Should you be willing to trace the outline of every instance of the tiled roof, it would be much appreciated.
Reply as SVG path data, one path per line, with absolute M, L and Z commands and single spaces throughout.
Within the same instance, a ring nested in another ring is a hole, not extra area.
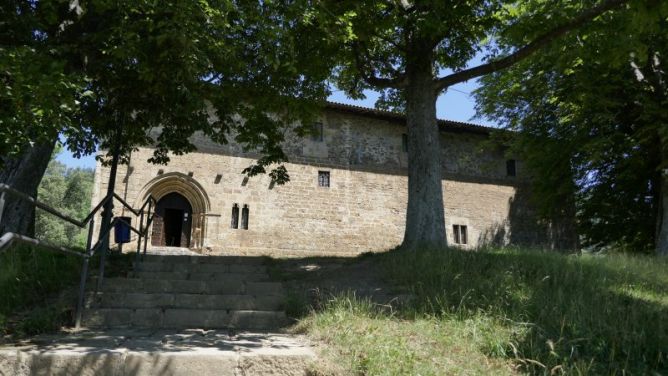
M 365 116 L 369 116 L 380 119 L 392 121 L 398 121 L 405 122 L 406 116 L 401 113 L 364 107 L 359 106 L 327 101 L 326 108 L 345 112 L 349 112 Z M 466 132 L 482 134 L 489 134 L 490 132 L 498 129 L 471 123 L 460 122 L 448 120 L 438 119 L 438 123 L 442 131 Z

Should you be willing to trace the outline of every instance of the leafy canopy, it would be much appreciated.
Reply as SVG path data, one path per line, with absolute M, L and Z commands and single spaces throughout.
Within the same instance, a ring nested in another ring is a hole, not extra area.
M 52 140 L 59 131 L 67 136 L 67 148 L 77 156 L 94 153 L 96 146 L 112 152 L 118 141 L 123 157 L 138 146 L 154 146 L 156 150 L 150 162 L 168 163 L 169 153 L 180 154 L 196 150 L 189 137 L 198 131 L 217 142 L 226 143 L 232 138 L 262 157 L 245 172 L 252 174 L 264 172 L 266 166 L 287 160 L 280 147 L 285 126 L 301 119 L 305 123 L 315 115 L 315 104 L 326 96 L 327 90 L 322 69 L 314 62 L 317 57 L 305 54 L 297 34 L 287 33 L 290 13 L 285 5 L 268 2 L 237 2 L 225 0 L 187 1 L 84 0 L 72 3 L 55 0 L 45 0 L 33 3 L 14 1 L 16 7 L 1 8 L 17 24 L 26 24 L 22 31 L 3 31 L 9 57 L 0 68 L 6 73 L 5 90 L 0 99 L 9 104 L 9 111 L 0 114 L 5 137 L 3 149 L 16 153 L 20 149 L 21 141 L 31 141 L 38 137 Z M 51 69 L 32 71 L 26 68 L 26 61 L 44 54 Z M 278 168 L 271 176 L 280 183 L 288 179 L 285 169 Z M 58 93 L 45 99 L 27 94 L 52 89 Z M 24 49 L 31 53 L 21 55 Z

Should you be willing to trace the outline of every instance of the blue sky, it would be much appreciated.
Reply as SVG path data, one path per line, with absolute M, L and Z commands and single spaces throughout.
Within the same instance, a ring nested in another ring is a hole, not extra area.
M 475 101 L 469 94 L 479 86 L 476 80 L 472 80 L 467 82 L 452 86 L 448 91 L 441 95 L 437 102 L 437 118 L 457 121 L 470 122 L 472 121 L 482 125 L 494 126 L 495 124 L 486 121 L 482 119 L 473 119 L 475 114 L 474 107 Z M 78 167 L 95 168 L 95 163 L 94 156 L 89 156 L 78 159 L 74 158 L 69 151 L 65 150 L 57 156 L 58 160 L 70 167 Z M 349 99 L 340 91 L 335 91 L 329 98 L 329 100 L 342 103 L 353 104 L 368 107 L 374 107 L 375 101 L 378 96 L 376 92 L 367 92 L 367 99 L 359 101 Z

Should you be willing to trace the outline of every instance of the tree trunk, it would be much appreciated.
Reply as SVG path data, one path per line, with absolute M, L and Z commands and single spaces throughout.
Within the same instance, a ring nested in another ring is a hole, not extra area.
M 33 197 L 37 197 L 38 188 L 49 162 L 55 146 L 55 140 L 50 143 L 45 143 L 27 147 L 23 154 L 14 158 L 2 158 L 2 166 L 0 172 L 0 182 Z M 0 223 L 0 235 L 10 232 L 34 237 L 35 210 L 32 205 L 9 194 L 5 194 L 5 204 Z
M 659 256 L 668 257 L 668 173 L 664 172 L 662 178 L 660 202 L 658 224 L 659 222 L 659 228 L 656 245 L 656 251 Z
M 656 253 L 660 256 L 668 257 L 668 167 L 664 164 L 663 168 L 660 172 L 659 199 L 657 222 L 657 226 Z M 663 152 L 663 156 L 667 153 Z
M 443 197 L 441 181 L 442 169 L 440 158 L 440 136 L 436 116 L 436 107 L 437 91 L 433 82 L 431 62 L 430 57 L 422 54 L 414 54 L 422 58 L 409 61 L 407 65 L 408 80 L 408 86 L 405 91 L 408 135 L 408 200 L 405 232 L 402 248 L 410 250 L 414 250 L 420 247 L 446 247 Z

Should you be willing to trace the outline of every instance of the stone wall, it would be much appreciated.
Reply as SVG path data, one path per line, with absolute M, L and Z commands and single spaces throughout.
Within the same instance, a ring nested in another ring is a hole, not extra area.
M 115 191 L 137 208 L 151 191 L 151 185 L 162 176 L 171 177 L 174 190 L 179 191 L 192 184 L 200 188 L 202 213 L 207 223 L 192 233 L 204 241 L 203 246 L 213 252 L 284 255 L 347 255 L 370 251 L 382 251 L 398 246 L 403 238 L 407 197 L 407 153 L 403 151 L 402 136 L 406 131 L 402 122 L 330 109 L 322 114 L 324 134 L 323 142 L 288 134 L 284 147 L 290 159 L 286 166 L 292 180 L 284 186 L 272 185 L 268 176 L 247 178 L 240 172 L 253 162 L 257 155 L 243 152 L 238 145 L 218 145 L 203 137 L 194 136 L 198 151 L 184 156 L 173 156 L 169 166 L 150 165 L 146 162 L 153 150 L 144 147 L 132 154 L 130 166 L 120 166 Z M 454 244 L 453 225 L 467 225 L 468 249 L 490 243 L 540 243 L 542 234 L 531 209 L 521 163 L 517 167 L 517 177 L 506 177 L 506 160 L 501 150 L 484 148 L 485 134 L 462 131 L 443 131 L 442 138 L 446 230 L 450 244 Z M 249 207 L 249 226 L 247 230 L 230 228 L 233 204 Z M 93 202 L 97 202 L 105 192 L 109 171 L 98 164 Z M 330 187 L 318 187 L 318 171 L 330 172 Z M 163 184 L 160 194 L 167 192 L 169 186 Z M 121 210 L 115 209 L 115 215 L 128 215 Z

